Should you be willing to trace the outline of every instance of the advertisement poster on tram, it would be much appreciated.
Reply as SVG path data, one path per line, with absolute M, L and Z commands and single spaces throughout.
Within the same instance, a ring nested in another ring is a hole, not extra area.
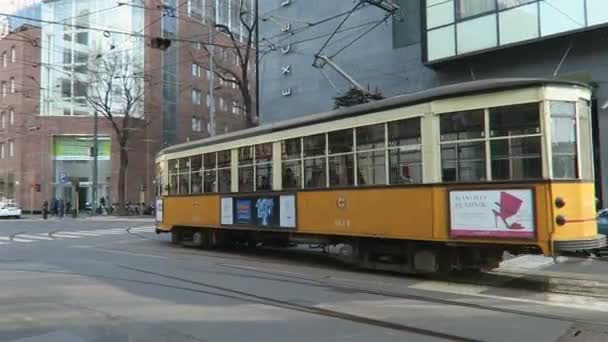
M 490 190 L 450 191 L 449 195 L 450 207 L 450 236 L 455 237 L 479 237 L 502 238 L 534 239 L 535 235 L 534 194 L 531 189 L 502 189 L 500 190 Z
M 229 197 L 222 198 L 221 211 L 221 223 L 224 225 L 236 225 L 253 226 L 261 228 L 265 227 L 272 228 L 296 228 L 295 195 L 283 195 L 281 196 L 252 196 L 228 198 Z

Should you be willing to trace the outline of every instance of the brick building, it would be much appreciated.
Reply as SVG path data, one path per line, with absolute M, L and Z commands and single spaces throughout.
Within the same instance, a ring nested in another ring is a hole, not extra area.
M 145 0 L 145 6 L 113 6 L 101 0 L 82 2 L 75 0 L 47 0 L 42 3 L 42 18 L 47 21 L 64 22 L 68 25 L 45 25 L 42 29 L 25 24 L 0 40 L 0 88 L 0 119 L 0 197 L 15 198 L 26 211 L 39 210 L 43 201 L 54 197 L 80 204 L 81 209 L 92 200 L 93 159 L 90 154 L 94 133 L 94 117 L 83 90 L 92 88 L 82 76 L 100 51 L 128 51 L 135 61 L 142 61 L 144 92 L 142 115 L 149 123 L 133 131 L 127 147 L 129 154 L 126 185 L 127 202 L 149 201 L 154 198 L 154 155 L 165 146 L 208 136 L 213 133 L 210 113 L 211 105 L 208 51 L 201 44 L 177 42 L 183 40 L 207 42 L 209 21 L 192 19 L 191 7 L 182 1 L 171 10 L 181 15 L 169 16 L 159 0 Z M 119 143 L 109 120 L 100 115 L 98 121 L 98 197 L 114 203 L 118 198 Z M 215 133 L 219 134 L 247 127 L 250 123 L 240 106 L 240 94 L 238 89 L 215 78 L 214 86 L 215 112 Z M 177 38 L 168 51 L 149 48 L 149 37 Z M 213 29 L 213 37 L 219 45 L 230 45 L 228 36 Z M 120 34 L 88 29 L 103 24 L 111 26 L 114 30 L 133 34 Z M 217 64 L 230 58 L 228 53 L 219 47 L 214 53 Z M 117 23 L 107 23 L 107 17 L 113 17 Z M 73 188 L 73 179 L 79 180 L 78 188 Z M 171 20 L 175 31 L 167 32 Z

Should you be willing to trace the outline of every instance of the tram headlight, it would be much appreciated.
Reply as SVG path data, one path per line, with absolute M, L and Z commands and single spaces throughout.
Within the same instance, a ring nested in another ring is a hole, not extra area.
M 563 198 L 559 197 L 557 197 L 554 202 L 555 206 L 559 209 L 563 208 L 566 204 L 565 200 Z

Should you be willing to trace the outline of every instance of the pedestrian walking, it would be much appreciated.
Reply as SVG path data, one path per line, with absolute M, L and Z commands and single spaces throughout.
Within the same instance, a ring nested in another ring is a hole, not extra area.
M 58 205 L 57 200 L 54 196 L 51 200 L 50 211 L 51 215 L 57 215 Z
M 72 206 L 70 201 L 68 201 L 65 206 L 65 213 L 68 217 L 71 214 Z
M 63 199 L 59 199 L 57 205 L 57 212 L 60 218 L 63 218 L 64 214 L 64 203 Z
M 44 220 L 46 220 L 48 217 L 49 204 L 47 200 L 46 199 L 43 203 L 42 208 L 42 215 Z

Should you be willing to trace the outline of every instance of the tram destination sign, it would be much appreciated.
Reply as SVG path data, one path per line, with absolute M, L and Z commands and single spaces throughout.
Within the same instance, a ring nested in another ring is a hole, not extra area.
M 532 189 L 499 189 L 495 190 L 453 190 L 449 192 L 450 218 L 450 236 L 455 237 L 477 237 L 500 238 L 534 239 L 535 235 L 534 193 Z

